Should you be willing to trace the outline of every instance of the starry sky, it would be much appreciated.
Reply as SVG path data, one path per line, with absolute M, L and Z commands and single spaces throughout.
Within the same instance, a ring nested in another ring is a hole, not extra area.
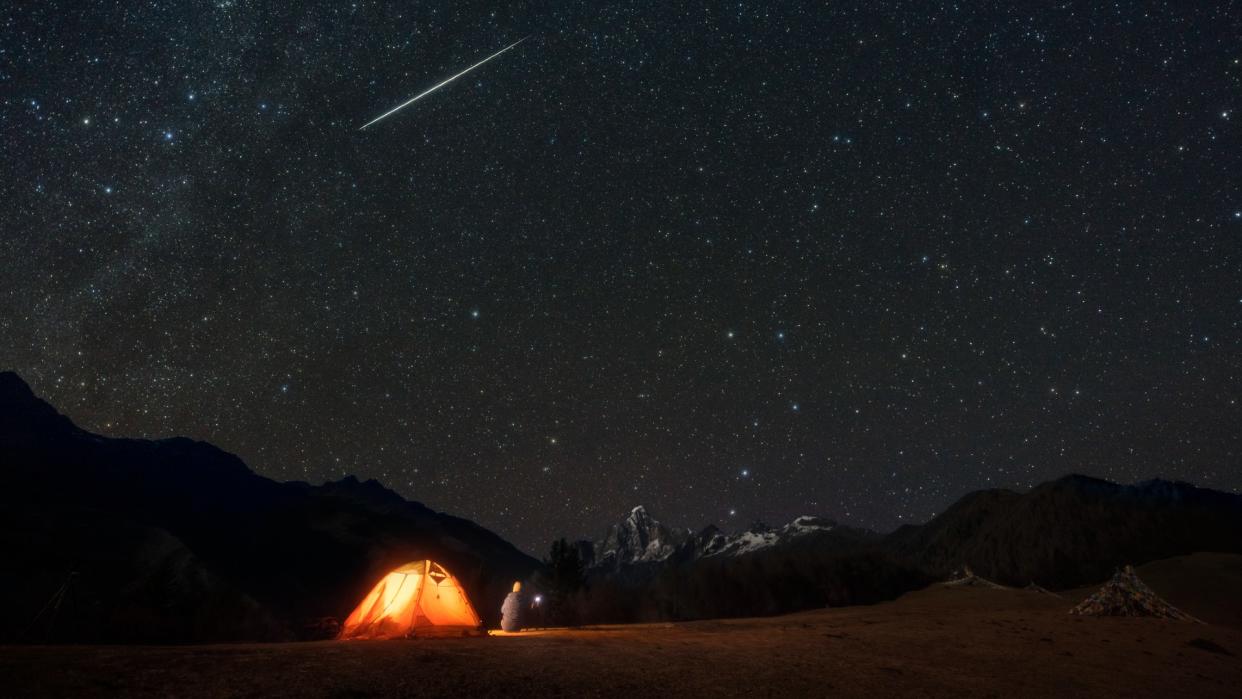
M 1235 2 L 983 3 L 315 2 L 46 2 L 9 4 L 0 17 L 0 358 L 84 428 L 115 436 L 203 438 L 240 455 L 259 473 L 281 480 L 376 478 L 409 498 L 477 521 L 535 554 L 556 536 L 597 536 L 636 503 L 671 525 L 739 527 L 817 513 L 878 530 L 927 519 L 973 488 L 1029 486 L 1073 471 L 1127 482 L 1161 476 L 1237 492 L 1242 482 L 1242 10 Z M 361 124 L 526 35 L 521 46 L 362 132 Z

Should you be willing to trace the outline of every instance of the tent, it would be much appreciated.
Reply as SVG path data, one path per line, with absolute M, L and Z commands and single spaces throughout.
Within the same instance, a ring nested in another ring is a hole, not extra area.
M 1069 614 L 1087 616 L 1124 616 L 1153 617 L 1198 622 L 1198 620 L 1166 602 L 1138 578 L 1132 566 L 1128 565 L 1116 572 L 1112 579 L 1100 589 L 1071 610 Z
M 481 631 L 481 621 L 458 580 L 441 565 L 427 559 L 404 564 L 385 575 L 370 591 L 342 624 L 339 639 L 378 639 L 438 635 L 467 635 Z

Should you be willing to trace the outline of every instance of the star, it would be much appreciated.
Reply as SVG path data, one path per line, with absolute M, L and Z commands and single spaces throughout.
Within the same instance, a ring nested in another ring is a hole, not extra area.
M 1242 493 L 1239 453 L 1231 380 L 1242 375 L 1242 356 L 1232 350 L 1242 295 L 1228 289 L 1242 212 L 1236 193 L 1238 53 L 1221 59 L 1228 23 L 1211 2 L 1143 15 L 1141 33 L 1089 12 L 1068 23 L 1055 6 L 966 4 L 942 17 L 931 4 L 911 3 L 903 23 L 940 31 L 872 32 L 829 47 L 873 58 L 862 72 L 824 51 L 822 27 L 883 25 L 882 11 L 823 3 L 799 6 L 794 31 L 750 4 L 720 13 L 611 12 L 606 33 L 572 7 L 535 5 L 519 19 L 464 3 L 410 7 L 387 39 L 355 30 L 394 25 L 385 3 L 302 2 L 305 16 L 350 15 L 303 33 L 218 0 L 198 11 L 148 13 L 109 36 L 77 31 L 56 12 L 24 14 L 4 49 L 41 69 L 4 71 L 5 201 L 0 213 L 7 255 L 22 264 L 0 265 L 0 289 L 21 303 L 0 304 L 6 364 L 85 427 L 121 436 L 184 435 L 232 449 L 258 474 L 278 480 L 374 479 L 433 508 L 475 520 L 539 559 L 557 537 L 597 539 L 640 498 L 669 523 L 698 528 L 727 513 L 844 515 L 855 525 L 885 531 L 981 487 L 1025 489 L 1073 470 L 1126 482 L 1161 476 Z M 990 26 L 1019 28 L 1016 36 L 944 71 L 944 38 Z M 357 126 L 518 39 L 527 27 L 555 27 L 360 133 Z M 259 50 L 237 55 L 235 27 Z M 1041 37 L 1044 26 L 1059 26 L 1055 46 Z M 739 56 L 763 70 L 737 72 Z

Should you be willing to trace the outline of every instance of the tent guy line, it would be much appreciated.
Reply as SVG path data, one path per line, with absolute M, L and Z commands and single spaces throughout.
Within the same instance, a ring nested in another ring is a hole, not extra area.
M 426 96 L 497 57 L 524 42 L 530 36 L 526 36 L 504 48 L 439 83 L 361 126 L 358 130 L 363 130 Z

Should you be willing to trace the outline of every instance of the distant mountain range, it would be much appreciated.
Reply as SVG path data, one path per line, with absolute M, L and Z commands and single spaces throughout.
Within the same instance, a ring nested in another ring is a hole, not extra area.
M 980 576 L 1008 585 L 1036 584 L 1056 590 L 1100 582 L 1125 563 L 1137 564 L 1197 552 L 1242 553 L 1242 496 L 1159 479 L 1127 486 L 1072 474 L 1021 494 L 1003 489 L 970 493 L 927 524 L 905 526 L 887 535 L 843 526 L 827 519 L 803 516 L 778 529 L 761 526 L 728 535 L 711 526 L 699 532 L 663 526 L 643 506 L 636 507 L 597 541 L 576 543 L 600 599 L 583 600 L 583 617 L 625 621 L 776 613 L 816 606 L 878 601 L 890 598 L 967 566 Z
M 323 617 L 343 618 L 382 574 L 408 560 L 430 557 L 447 566 L 462 582 L 484 618 L 491 621 L 513 579 L 529 579 L 540 564 L 485 528 L 406 500 L 375 482 L 348 478 L 319 486 L 299 482 L 279 483 L 253 473 L 239 459 L 208 444 L 180 438 L 153 441 L 107 438 L 81 430 L 36 396 L 15 373 L 0 373 L 0 543 L 7 559 L 0 569 L 0 641 L 162 641 L 306 638 L 331 633 Z
M 822 517 L 803 516 L 780 528 L 774 529 L 759 525 L 747 531 L 730 535 L 711 525 L 698 532 L 688 529 L 669 528 L 653 518 L 643 505 L 638 505 L 625 518 L 612 526 L 600 541 L 576 541 L 576 547 L 588 569 L 596 571 L 616 571 L 631 566 L 670 562 L 682 564 L 688 561 L 713 556 L 736 556 L 786 544 L 796 538 L 811 534 L 827 533 L 838 529 L 839 525 L 833 521 Z M 865 539 L 868 533 L 863 530 L 850 530 Z
M 788 548 L 809 537 L 818 541 L 831 532 L 837 539 L 892 555 L 939 577 L 968 565 L 979 575 L 1010 584 L 1029 583 L 1061 588 L 1096 582 L 1127 562 L 1140 563 L 1199 551 L 1242 552 L 1242 496 L 1161 479 L 1126 486 L 1079 475 L 1069 475 L 1021 494 L 1007 490 L 976 491 L 964 497 L 926 525 L 907 525 L 887 535 L 842 526 L 827 518 L 802 516 L 777 529 L 759 525 L 741 533 L 725 534 L 712 525 L 701 531 L 669 528 L 653 518 L 644 506 L 636 506 L 599 541 L 579 541 L 576 545 L 588 569 L 598 575 L 637 566 L 666 563 L 682 565 L 705 558 L 743 556 L 767 550 Z
M 448 566 L 465 585 L 480 614 L 491 623 L 512 580 L 534 581 L 541 564 L 483 527 L 406 500 L 378 483 L 348 478 L 320 485 L 275 482 L 251 472 L 238 458 L 205 443 L 179 438 L 154 441 L 106 438 L 80 429 L 35 395 L 16 374 L 0 371 L 0 542 L 7 560 L 0 568 L 0 641 L 144 642 L 308 638 L 325 636 L 382 573 L 405 561 L 428 556 Z M 1064 588 L 1102 581 L 1117 567 L 1198 552 L 1242 553 L 1242 496 L 1159 480 L 1125 486 L 1082 476 L 1068 476 L 1021 493 L 998 489 L 970 493 L 925 525 L 906 526 L 884 535 L 808 515 L 776 528 L 761 526 L 730 534 L 711 526 L 698 531 L 666 527 L 641 506 L 631 509 L 598 540 L 575 542 L 587 569 L 589 587 L 572 601 L 582 622 L 684 619 L 773 614 L 811 608 L 883 601 L 943 578 L 962 566 L 999 583 Z
M 587 566 L 589 593 L 576 599 L 578 618 L 593 621 L 624 622 L 767 615 L 825 606 L 837 606 L 884 601 L 932 582 L 933 578 L 917 567 L 884 551 L 879 534 L 806 515 L 776 529 L 760 525 L 732 535 L 710 526 L 698 532 L 667 527 L 653 518 L 644 507 L 636 507 L 597 541 L 577 541 L 577 549 Z

